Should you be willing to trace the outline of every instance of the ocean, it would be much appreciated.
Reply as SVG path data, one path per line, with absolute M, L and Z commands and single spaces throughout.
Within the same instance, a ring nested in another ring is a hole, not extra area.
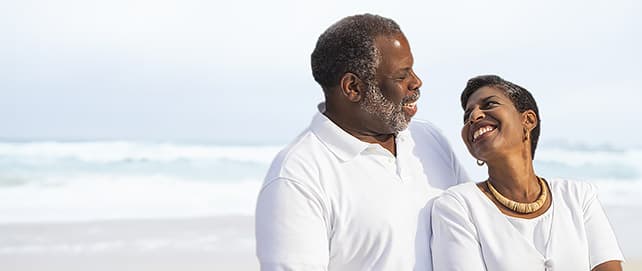
M 279 145 L 241 145 L 110 141 L 88 141 L 66 142 L 45 141 L 25 142 L 6 142 L 0 142 L 0 223 L 29 222 L 56 222 L 151 218 L 180 218 L 233 215 L 252 215 L 260 185 L 272 159 L 283 146 Z M 605 206 L 642 206 L 642 148 L 619 149 L 607 146 L 591 147 L 561 143 L 541 145 L 536 152 L 535 168 L 538 174 L 547 178 L 560 177 L 595 183 L 599 188 L 600 199 Z

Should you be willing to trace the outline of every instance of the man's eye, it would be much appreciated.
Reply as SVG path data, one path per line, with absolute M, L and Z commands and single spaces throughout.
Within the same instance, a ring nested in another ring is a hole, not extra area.
M 395 77 L 396 80 L 405 80 L 408 76 L 408 74 L 404 73 L 405 74 L 401 74 Z

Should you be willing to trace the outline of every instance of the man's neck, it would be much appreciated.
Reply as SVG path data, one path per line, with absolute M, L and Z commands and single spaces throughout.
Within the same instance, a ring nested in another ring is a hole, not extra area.
M 369 130 L 365 128 L 359 127 L 358 123 L 354 123 L 349 119 L 341 117 L 341 114 L 335 114 L 336 111 L 328 110 L 326 108 L 326 111 L 322 113 L 335 124 L 343 130 L 361 141 L 373 144 L 378 144 L 389 151 L 396 157 L 396 147 L 395 134 L 380 134 Z

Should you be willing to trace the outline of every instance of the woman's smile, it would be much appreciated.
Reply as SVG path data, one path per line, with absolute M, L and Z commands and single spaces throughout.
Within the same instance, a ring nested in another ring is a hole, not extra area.
M 472 138 L 472 142 L 474 143 L 490 135 L 488 134 L 496 129 L 496 127 L 491 125 L 486 125 L 481 127 L 480 127 L 473 132 Z

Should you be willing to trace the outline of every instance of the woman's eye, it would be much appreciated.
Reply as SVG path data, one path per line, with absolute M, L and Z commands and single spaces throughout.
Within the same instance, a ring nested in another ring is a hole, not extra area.
M 485 105 L 488 107 L 488 106 L 492 106 L 499 105 L 499 103 L 494 101 L 487 101 Z

